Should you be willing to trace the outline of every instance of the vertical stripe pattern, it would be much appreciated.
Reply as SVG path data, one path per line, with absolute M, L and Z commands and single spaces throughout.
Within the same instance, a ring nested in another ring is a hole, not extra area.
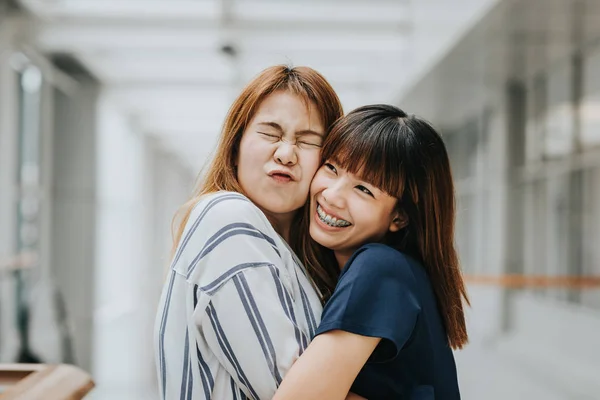
M 264 214 L 243 196 L 237 193 L 222 192 L 203 198 L 191 214 L 179 246 L 175 254 L 159 305 L 155 327 L 156 356 L 161 399 L 217 399 L 222 400 L 271 399 L 288 369 L 306 348 L 316 329 L 322 309 L 316 292 L 302 267 L 295 259 L 289 248 L 272 228 Z

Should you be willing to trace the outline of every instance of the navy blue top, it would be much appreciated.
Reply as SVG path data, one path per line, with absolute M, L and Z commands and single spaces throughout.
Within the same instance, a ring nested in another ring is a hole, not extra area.
M 428 276 L 420 263 L 391 247 L 380 244 L 368 244 L 356 251 L 344 267 L 333 295 L 325 306 L 317 335 L 332 330 L 341 330 L 361 335 L 383 338 L 355 380 L 351 390 L 367 399 L 454 400 L 460 398 L 455 361 Z

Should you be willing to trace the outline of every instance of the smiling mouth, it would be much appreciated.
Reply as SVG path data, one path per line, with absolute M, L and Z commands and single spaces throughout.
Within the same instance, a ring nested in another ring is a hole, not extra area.
M 334 227 L 340 228 L 347 227 L 351 225 L 351 223 L 345 220 L 337 218 L 327 214 L 322 208 L 320 204 L 317 203 L 317 215 L 320 221 L 329 226 Z

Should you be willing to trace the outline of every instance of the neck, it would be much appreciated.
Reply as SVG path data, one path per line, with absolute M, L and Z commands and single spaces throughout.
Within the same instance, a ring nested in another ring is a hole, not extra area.
M 350 257 L 350 255 L 344 254 L 340 252 L 334 251 L 334 255 L 338 264 L 340 270 L 342 270 L 346 264 Z
M 289 244 L 292 220 L 294 215 L 293 213 L 282 215 L 275 215 L 269 212 L 263 211 L 276 232 Z

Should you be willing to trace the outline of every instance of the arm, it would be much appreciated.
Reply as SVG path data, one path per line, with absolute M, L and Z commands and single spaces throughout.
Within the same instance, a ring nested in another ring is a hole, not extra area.
M 363 397 L 348 392 L 354 380 L 381 339 L 372 337 L 363 336 L 339 330 L 335 330 L 317 336 L 286 376 L 283 382 L 277 391 L 273 400 L 318 399 L 359 399 Z
M 404 258 L 396 251 L 385 246 L 371 248 L 356 254 L 349 262 L 350 266 L 341 277 L 333 295 L 325 307 L 316 337 L 290 371 L 277 392 L 275 399 L 280 400 L 310 399 L 314 398 L 343 399 L 362 368 L 370 357 L 375 362 L 386 362 L 394 359 L 412 335 L 420 310 L 419 300 L 414 292 L 414 278 Z
M 292 306 L 293 302 L 288 273 L 276 240 L 277 236 L 265 216 L 251 203 L 239 195 L 218 195 L 194 210 L 183 237 L 174 269 L 187 278 L 194 288 L 193 314 L 189 317 L 194 321 L 198 343 L 204 353 L 211 353 L 228 372 L 239 388 L 251 399 L 271 399 L 283 376 L 308 344 L 308 335 L 299 328 Z

